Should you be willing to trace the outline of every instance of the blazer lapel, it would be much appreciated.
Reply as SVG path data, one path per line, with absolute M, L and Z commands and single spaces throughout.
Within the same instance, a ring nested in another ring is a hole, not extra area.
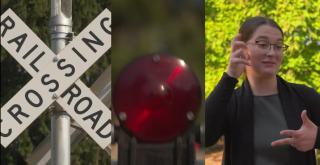
M 299 129 L 302 123 L 300 117 L 301 110 L 298 109 L 299 105 L 298 100 L 294 99 L 293 94 L 289 87 L 287 86 L 286 82 L 279 77 L 277 79 L 277 83 L 279 95 L 279 97 L 281 101 L 282 107 L 287 124 L 289 130 L 290 129 Z
M 252 165 L 254 164 L 254 146 L 253 142 L 254 142 L 253 135 L 254 137 L 253 116 L 253 95 L 248 81 L 246 80 L 245 80 L 240 90 L 240 97 L 238 101 L 238 115 L 237 115 L 239 120 L 238 125 L 239 131 L 238 133 L 240 134 L 239 138 L 241 138 L 241 143 L 240 145 L 243 150 L 239 156 L 243 157 L 247 157 L 247 159 L 244 159 L 248 162 L 243 162 L 243 164 Z

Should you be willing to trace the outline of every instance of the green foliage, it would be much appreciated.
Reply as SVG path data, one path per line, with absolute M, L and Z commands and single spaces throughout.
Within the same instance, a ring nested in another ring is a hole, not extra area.
M 108 165 L 110 161 L 110 157 L 106 156 L 106 151 L 100 149 L 94 141 L 87 137 L 72 151 L 71 155 L 71 159 L 72 165 L 87 165 L 91 164 L 98 165 Z
M 320 0 L 311 0 L 307 1 L 301 0 L 267 0 L 263 1 L 255 0 L 250 1 L 240 0 L 235 1 L 225 0 L 207 0 L 205 4 L 205 27 L 206 35 L 205 40 L 206 44 L 205 49 L 205 89 L 206 97 L 212 91 L 215 85 L 219 80 L 222 74 L 226 69 L 227 63 L 231 49 L 230 44 L 233 38 L 237 33 L 241 23 L 247 18 L 253 16 L 261 15 L 273 18 L 282 28 L 285 33 L 285 43 L 291 46 L 285 54 L 284 60 L 279 74 L 285 79 L 291 82 L 306 84 L 320 92 L 320 24 Z

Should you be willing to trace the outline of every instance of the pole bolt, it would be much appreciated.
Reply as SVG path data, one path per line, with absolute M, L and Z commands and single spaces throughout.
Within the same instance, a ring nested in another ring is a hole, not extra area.
M 53 62 L 55 62 L 59 61 L 59 59 L 56 55 L 53 59 Z
M 127 116 L 125 112 L 120 112 L 119 114 L 119 118 L 121 121 L 125 121 L 127 118 Z
M 160 61 L 160 56 L 156 54 L 156 55 L 153 56 L 152 60 L 157 63 Z
M 58 95 L 54 93 L 52 97 L 52 99 L 56 100 L 57 98 L 58 100 Z
M 194 112 L 188 111 L 190 112 L 187 112 L 186 116 L 188 120 L 192 121 L 195 117 L 193 113 Z
M 51 105 L 47 108 L 51 111 L 54 110 L 55 106 L 53 105 Z

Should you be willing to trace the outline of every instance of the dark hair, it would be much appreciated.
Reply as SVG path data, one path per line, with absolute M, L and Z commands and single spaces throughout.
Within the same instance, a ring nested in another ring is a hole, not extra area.
M 255 16 L 257 17 L 252 17 L 246 20 L 241 26 L 239 30 L 239 32 L 241 35 L 241 40 L 245 42 L 249 40 L 256 29 L 262 25 L 268 25 L 275 28 L 279 29 L 283 37 L 283 32 L 279 25 L 273 20 L 272 19 L 260 16 Z

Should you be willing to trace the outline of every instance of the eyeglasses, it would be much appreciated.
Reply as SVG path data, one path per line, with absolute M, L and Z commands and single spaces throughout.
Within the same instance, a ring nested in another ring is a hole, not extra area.
M 254 42 L 256 43 L 246 43 L 249 44 L 253 44 L 257 46 L 259 48 L 265 50 L 271 50 L 271 46 L 273 46 L 273 49 L 278 52 L 282 52 L 288 49 L 289 46 L 282 43 L 272 44 L 268 41 L 262 40 L 258 40 L 256 41 Z

